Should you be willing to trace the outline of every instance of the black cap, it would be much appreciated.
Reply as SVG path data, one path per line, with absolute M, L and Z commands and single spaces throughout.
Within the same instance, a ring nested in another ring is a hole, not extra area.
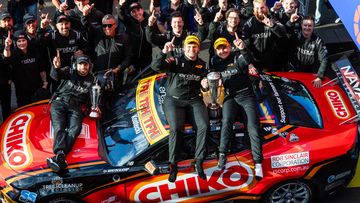
M 70 21 L 68 17 L 65 15 L 59 15 L 56 19 L 56 23 L 58 23 L 62 21 L 66 21 L 69 22 Z
M 85 62 L 89 64 L 90 64 L 90 58 L 89 57 L 85 55 L 80 55 L 82 56 L 78 56 L 76 59 L 76 64 L 83 63 L 81 62 Z
M 141 4 L 137 2 L 135 2 L 131 4 L 129 8 L 130 12 L 134 9 L 138 9 L 142 8 Z
M 15 41 L 17 41 L 17 40 L 22 38 L 27 39 L 25 31 L 21 30 L 17 30 L 19 31 L 16 31 L 13 35 Z
M 1 12 L 0 16 L 0 20 L 3 20 L 7 18 L 12 18 L 11 14 L 9 12 L 5 11 Z
M 29 21 L 35 21 L 36 19 L 36 17 L 31 14 L 27 13 L 28 14 L 25 14 L 23 18 L 23 21 L 26 25 Z

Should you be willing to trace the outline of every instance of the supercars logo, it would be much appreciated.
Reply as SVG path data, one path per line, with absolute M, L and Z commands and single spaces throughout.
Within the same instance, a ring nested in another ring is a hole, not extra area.
M 326 96 L 335 115 L 337 117 L 341 119 L 345 119 L 349 117 L 350 115 L 348 110 L 339 92 L 334 90 L 330 90 L 325 92 Z
M 175 183 L 169 183 L 167 179 L 155 182 L 147 182 L 145 185 L 141 183 L 135 187 L 131 194 L 130 198 L 136 202 L 158 202 L 162 201 L 166 202 L 183 201 L 188 201 L 195 198 L 206 198 L 210 195 L 214 195 L 224 193 L 234 192 L 234 193 L 243 191 L 253 187 L 254 179 L 253 173 L 249 165 L 247 165 L 241 162 L 233 161 L 226 164 L 227 170 L 219 171 L 216 167 L 212 167 L 205 170 L 205 173 L 208 175 L 207 180 L 200 179 L 197 174 L 193 173 L 189 174 L 179 175 Z
M 26 166 L 31 162 L 31 156 L 29 148 L 27 141 L 27 137 L 29 134 L 30 128 L 30 124 L 33 118 L 33 116 L 30 112 L 26 112 L 17 116 L 11 120 L 8 124 L 5 129 L 5 134 L 3 138 L 2 146 L 2 150 L 3 156 L 6 162 L 11 168 L 16 169 L 24 168 Z

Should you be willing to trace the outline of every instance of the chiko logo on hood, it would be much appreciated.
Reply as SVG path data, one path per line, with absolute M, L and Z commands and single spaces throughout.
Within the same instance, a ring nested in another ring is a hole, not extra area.
M 3 156 L 6 162 L 11 168 L 15 169 L 19 169 L 24 167 L 30 163 L 31 157 L 29 147 L 27 144 L 27 137 L 29 133 L 30 128 L 30 124 L 33 117 L 31 113 L 27 112 L 19 115 L 12 119 L 11 119 L 5 129 L 5 134 L 2 141 L 2 149 Z
M 339 92 L 334 90 L 330 90 L 325 93 L 329 102 L 336 117 L 340 118 L 341 119 L 345 119 L 349 117 L 350 115 L 348 110 Z
M 217 194 L 233 191 L 239 191 L 249 189 L 254 181 L 253 171 L 251 170 L 250 166 L 240 162 L 233 161 L 226 164 L 226 170 L 220 171 L 215 167 L 212 167 L 205 170 L 207 177 L 206 181 L 199 178 L 196 173 L 187 174 L 178 176 L 175 183 L 170 183 L 167 179 L 155 182 L 140 183 L 131 193 L 130 198 L 137 202 L 161 202 L 188 201 L 193 198 L 208 197 L 206 196 Z

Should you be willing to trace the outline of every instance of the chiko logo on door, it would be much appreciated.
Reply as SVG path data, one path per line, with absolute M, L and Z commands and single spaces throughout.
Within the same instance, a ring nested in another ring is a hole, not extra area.
M 348 110 L 339 92 L 334 90 L 330 90 L 325 93 L 329 102 L 336 117 L 340 118 L 341 119 L 345 119 L 349 117 L 350 115 Z
M 30 128 L 30 124 L 32 120 L 33 116 L 30 112 L 26 112 L 17 116 L 10 121 L 7 126 L 5 130 L 5 135 L 3 139 L 3 143 L 2 146 L 4 158 L 6 162 L 11 168 L 15 169 L 19 169 L 24 167 L 31 163 L 31 156 L 29 148 L 27 144 L 27 137 L 29 134 Z
M 141 183 L 135 187 L 131 194 L 130 198 L 137 202 L 165 202 L 184 201 L 196 198 L 206 197 L 210 195 L 218 194 L 233 191 L 237 191 L 246 190 L 250 188 L 254 180 L 253 172 L 249 166 L 241 162 L 233 161 L 226 164 L 226 170 L 219 171 L 215 166 L 204 170 L 207 175 L 207 181 L 200 179 L 196 173 L 192 173 L 178 176 L 175 183 L 169 183 L 167 179 L 156 182 L 148 182 L 147 184 Z

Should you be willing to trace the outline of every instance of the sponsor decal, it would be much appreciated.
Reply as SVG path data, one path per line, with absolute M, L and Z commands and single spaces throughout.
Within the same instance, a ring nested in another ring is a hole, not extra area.
M 159 96 L 160 94 L 159 99 L 159 105 L 162 105 L 164 102 L 164 100 L 166 96 L 166 88 L 162 86 L 160 86 L 159 89 Z
M 30 129 L 30 125 L 34 115 L 30 112 L 25 112 L 11 119 L 5 129 L 5 133 L 3 137 L 2 145 L 2 149 L 3 157 L 8 165 L 13 169 L 19 169 L 24 168 L 30 164 L 32 160 L 32 156 L 30 152 L 30 148 L 27 137 L 29 136 Z
M 84 123 L 82 123 L 82 128 L 80 133 L 78 137 L 79 138 L 86 139 L 90 139 L 90 126 L 88 124 Z M 50 138 L 53 139 L 54 137 L 54 130 L 52 126 L 51 119 L 50 122 Z
M 359 78 L 352 67 L 350 66 L 345 66 L 340 68 L 340 71 L 343 76 L 344 79 L 347 84 L 347 86 L 351 86 L 349 87 L 353 90 L 353 94 L 354 98 L 357 102 L 358 103 L 360 103 L 360 80 Z
M 345 180 L 339 180 L 337 181 L 336 181 L 326 186 L 325 187 L 325 191 L 328 191 L 340 186 L 345 184 Z
M 279 174 L 285 174 L 294 173 L 303 172 L 309 169 L 309 166 L 307 165 L 303 165 L 305 166 L 297 166 L 293 167 L 285 168 L 274 169 L 273 172 Z
M 108 169 L 103 170 L 103 173 L 114 173 L 125 172 L 129 171 L 130 168 L 126 167 L 127 168 L 122 168 Z
M 292 142 L 298 142 L 300 138 L 294 133 L 291 133 L 290 136 L 289 141 Z
M 200 69 L 204 66 L 197 64 L 199 65 L 195 65 L 195 68 Z
M 273 129 L 272 128 L 271 126 L 264 126 L 263 129 L 264 131 L 269 132 Z
M 136 114 L 132 116 L 132 121 L 134 129 L 136 134 L 140 134 L 142 131 L 138 118 L 137 114 Z
M 278 129 L 276 128 L 272 128 L 271 131 L 272 134 L 277 135 L 278 133 Z
M 45 195 L 49 193 L 53 193 L 68 192 L 78 192 L 83 190 L 83 183 L 63 183 L 63 182 L 62 178 L 58 177 L 56 177 L 52 180 L 52 184 L 46 185 L 42 185 L 42 188 L 39 189 L 40 193 L 40 194 Z
M 286 123 L 286 115 L 284 109 L 283 103 L 281 98 L 275 86 L 272 82 L 269 82 L 269 84 L 271 87 L 273 91 L 274 96 L 278 104 L 279 109 L 280 113 L 280 122 L 282 123 Z
M 341 179 L 351 174 L 351 170 L 347 170 L 349 171 L 346 171 L 336 175 L 332 175 L 328 177 L 327 181 L 329 182 L 327 183 L 332 183 L 337 180 Z
M 20 193 L 19 201 L 22 202 L 30 203 L 34 203 L 36 201 L 37 195 L 37 194 L 26 190 L 22 190 Z
M 233 191 L 238 191 L 247 190 L 254 186 L 254 175 L 250 166 L 242 162 L 233 161 L 226 164 L 226 170 L 219 171 L 216 166 L 204 170 L 208 176 L 207 180 L 200 179 L 196 173 L 182 175 L 178 175 L 177 180 L 173 183 L 169 183 L 167 179 L 155 182 L 139 183 L 130 194 L 130 198 L 136 202 L 161 202 L 187 201 L 193 198 L 203 197 Z
M 341 96 L 339 92 L 335 90 L 329 90 L 325 92 L 326 97 L 330 105 L 331 106 L 335 116 L 341 119 L 345 119 L 349 118 L 350 114 L 346 105 Z
M 288 154 L 283 154 L 275 156 L 271 156 L 271 168 L 279 168 L 295 166 L 309 164 L 310 162 L 309 150 L 305 152 L 301 152 Z
M 154 100 L 154 86 L 156 75 L 155 76 L 141 80 L 139 81 L 136 92 L 136 105 L 137 113 L 141 127 L 149 143 L 152 144 L 156 143 L 159 140 L 168 135 L 168 131 L 166 131 L 160 120 L 159 116 L 158 116 Z

